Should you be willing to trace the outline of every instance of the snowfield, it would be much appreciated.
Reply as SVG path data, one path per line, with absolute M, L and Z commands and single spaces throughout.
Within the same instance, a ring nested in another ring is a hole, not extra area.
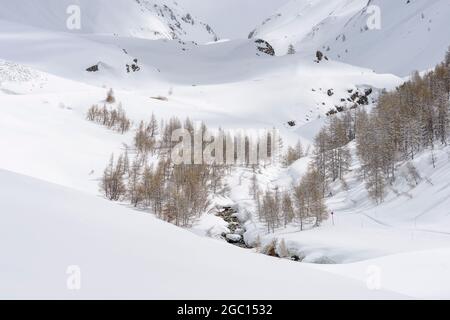
M 445 0 L 421 1 L 370 1 L 382 8 L 384 29 L 360 32 L 364 24 L 367 0 L 285 0 L 286 4 L 253 32 L 253 39 L 231 39 L 217 42 L 215 33 L 194 17 L 194 23 L 186 17 L 187 10 L 171 1 L 158 0 L 146 1 L 76 1 L 83 13 L 83 30 L 71 31 L 66 29 L 67 5 L 75 1 L 44 0 L 38 5 L 29 0 L 12 1 L 0 0 L 0 177 L 0 299 L 409 299 L 450 299 L 450 147 L 442 147 L 432 151 L 436 161 L 433 168 L 430 149 L 418 155 L 413 162 L 420 174 L 420 182 L 414 186 L 403 173 L 407 163 L 399 164 L 399 177 L 382 204 L 377 205 L 370 200 L 357 171 L 359 164 L 356 156 L 346 177 L 347 189 L 338 183 L 334 184 L 326 205 L 335 214 L 320 227 L 300 232 L 296 224 L 269 234 L 257 215 L 255 202 L 249 192 L 254 172 L 247 168 L 236 168 L 225 178 L 229 193 L 214 199 L 213 205 L 236 208 L 238 218 L 244 227 L 243 238 L 247 244 L 284 242 L 290 255 L 302 258 L 302 263 L 263 255 L 256 249 L 242 249 L 227 243 L 220 237 L 227 230 L 227 223 L 210 211 L 203 214 L 191 229 L 182 229 L 157 219 L 152 213 L 105 200 L 99 192 L 99 181 L 112 153 L 118 154 L 132 143 L 136 125 L 155 114 L 158 120 L 175 116 L 204 122 L 212 129 L 240 130 L 279 129 L 285 146 L 294 145 L 299 139 L 310 154 L 286 168 L 278 164 L 257 170 L 258 185 L 263 190 L 277 186 L 287 190 L 305 174 L 310 161 L 314 137 L 327 120 L 326 113 L 338 106 L 348 106 L 349 92 L 371 90 L 368 108 L 372 108 L 383 89 L 391 90 L 403 83 L 406 75 L 415 69 L 426 70 L 442 59 L 450 39 L 444 31 L 450 15 L 450 3 Z M 133 122 L 133 130 L 122 135 L 86 120 L 86 112 L 94 104 L 103 105 L 108 88 L 113 88 L 117 100 Z M 257 37 L 267 40 L 277 49 L 276 57 L 260 53 L 254 41 Z M 81 290 L 71 290 L 69 284 L 73 268 L 81 272 Z M 284 55 L 290 43 L 298 46 L 296 55 Z M 127 67 L 136 58 L 139 72 L 127 72 Z M 329 60 L 315 61 L 318 48 L 328 56 Z M 98 72 L 87 72 L 91 66 L 98 66 Z M 239 241 L 238 236 L 228 235 L 229 240 Z M 357 149 L 352 142 L 350 149 L 354 155 Z M 172 29 L 178 20 L 181 28 Z
M 370 291 L 363 282 L 317 270 L 311 266 L 275 259 L 234 247 L 222 242 L 200 237 L 159 220 L 146 213 L 140 213 L 93 196 L 81 193 L 59 186 L 0 170 L 2 221 L 0 226 L 2 259 L 0 264 L 1 298 L 50 299 L 119 299 L 312 299 L 317 298 L 340 299 L 362 299 L 405 298 L 405 296 L 385 291 Z M 67 268 L 78 266 L 81 272 L 81 289 L 72 291 L 67 287 Z M 23 196 L 27 201 L 18 201 L 18 196 Z
M 446 0 L 417 0 L 403 1 L 381 0 L 332 0 L 328 1 L 314 0 L 291 0 L 263 23 L 254 30 L 253 37 L 259 37 L 273 43 L 278 54 L 283 55 L 287 52 L 289 44 L 293 44 L 299 51 L 309 51 L 319 49 L 334 59 L 356 65 L 370 68 L 380 73 L 388 72 L 403 76 L 409 75 L 412 70 L 423 70 L 431 68 L 441 61 L 450 41 L 450 35 L 444 31 L 448 29 L 448 17 L 450 13 L 450 3 Z
M 66 0 L 47 0 L 43 3 L 30 0 L 18 0 L 13 3 L 7 0 L 0 0 L 2 9 L 0 13 L 0 20 L 3 20 L 33 27 L 55 31 L 66 32 L 69 26 L 77 26 L 73 19 L 68 19 L 79 12 L 81 16 L 80 29 L 73 28 L 72 32 L 82 34 L 103 34 L 150 39 L 174 39 L 194 41 L 201 43 L 217 40 L 217 36 L 212 29 L 203 22 L 198 20 L 174 1 L 148 0 L 116 0 L 113 6 L 108 0 L 97 0 L 93 1 L 85 0 L 70 1 Z

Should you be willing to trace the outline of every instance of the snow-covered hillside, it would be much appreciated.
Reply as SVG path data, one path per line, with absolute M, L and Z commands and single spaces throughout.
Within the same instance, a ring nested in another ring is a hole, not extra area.
M 249 30 L 290 0 L 272 0 L 268 1 L 254 0 L 226 0 L 222 1 L 214 0 L 178 0 L 176 1 L 189 11 L 203 20 L 209 22 L 213 28 L 222 38 L 229 39 L 243 39 L 247 38 Z
M 355 299 L 400 298 L 404 296 L 386 291 L 370 291 L 363 282 L 317 270 L 310 266 L 281 261 L 231 246 L 219 241 L 204 239 L 186 231 L 158 220 L 150 215 L 134 211 L 82 193 L 0 170 L 0 197 L 2 220 L 0 226 L 2 259 L 0 265 L 0 298 L 51 299 L 93 299 L 98 298 L 121 299 L 278 299 L 351 298 Z M 73 267 L 80 272 L 80 290 L 71 290 L 67 283 Z M 19 194 L 27 201 L 16 201 Z
M 304 40 L 314 27 L 321 24 L 325 21 L 341 19 L 344 20 L 363 8 L 367 1 L 363 0 L 334 0 L 330 1 L 312 0 L 292 0 L 280 8 L 271 16 L 267 18 L 254 30 L 249 35 L 250 38 L 260 37 L 268 40 L 274 44 L 280 55 L 285 54 L 290 43 L 295 45 Z
M 420 182 L 417 186 L 406 177 L 406 163 L 401 167 L 398 180 L 389 190 L 389 194 L 384 203 L 378 205 L 369 199 L 365 187 L 358 174 L 359 162 L 355 161 L 350 172 L 345 178 L 348 184 L 346 189 L 337 181 L 332 187 L 334 194 L 327 199 L 328 209 L 335 215 L 320 227 L 300 232 L 298 223 L 285 228 L 280 228 L 273 233 L 266 234 L 265 225 L 258 219 L 256 204 L 249 193 L 254 172 L 250 169 L 243 169 L 235 173 L 229 180 L 232 190 L 231 196 L 245 220 L 246 232 L 243 237 L 250 243 L 260 241 L 263 247 L 276 240 L 277 244 L 285 243 L 288 256 L 295 256 L 308 263 L 318 263 L 321 269 L 363 280 L 371 268 L 382 271 L 382 287 L 410 296 L 431 299 L 450 297 L 450 278 L 446 275 L 449 264 L 449 253 L 450 217 L 448 209 L 450 202 L 449 174 L 450 170 L 449 148 L 445 147 L 435 151 L 437 161 L 435 169 L 430 160 L 431 152 L 424 152 L 413 161 L 422 176 Z M 289 189 L 304 173 L 311 159 L 307 157 L 298 161 L 288 168 L 279 168 L 273 167 L 261 170 L 256 177 L 261 188 L 274 188 Z
M 413 70 L 425 70 L 432 67 L 441 60 L 450 42 L 450 37 L 446 31 L 448 27 L 448 17 L 450 13 L 450 3 L 445 0 L 413 0 L 409 1 L 391 0 L 334 0 L 330 1 L 312 0 L 293 0 L 280 9 L 253 32 L 251 37 L 259 37 L 269 41 L 275 46 L 278 54 L 285 54 L 290 43 L 300 51 L 312 52 L 316 50 L 321 50 L 332 58 L 352 64 L 367 67 L 379 72 L 388 72 L 403 76 L 409 75 Z
M 369 1 L 383 9 L 383 29 L 376 31 L 360 31 L 366 18 L 367 0 L 292 0 L 253 34 L 254 39 L 232 39 L 217 42 L 215 32 L 172 1 L 154 0 L 80 1 L 52 0 L 0 0 L 0 148 L 0 250 L 0 298 L 89 298 L 280 299 L 319 298 L 343 299 L 450 298 L 448 270 L 450 224 L 448 210 L 450 191 L 448 146 L 434 149 L 435 168 L 430 163 L 430 150 L 423 151 L 413 160 L 423 179 L 412 187 L 404 177 L 389 188 L 385 203 L 378 205 L 369 200 L 363 181 L 358 177 L 359 159 L 354 155 L 351 169 L 345 176 L 347 187 L 333 183 L 326 205 L 336 213 L 318 228 L 300 232 L 295 223 L 269 234 L 257 215 L 255 202 L 250 193 L 250 183 L 256 171 L 261 190 L 277 186 L 288 189 L 304 175 L 311 160 L 314 137 L 329 120 L 327 113 L 366 106 L 369 110 L 374 107 L 383 89 L 392 90 L 404 82 L 403 76 L 415 68 L 425 69 L 442 60 L 444 49 L 450 44 L 447 34 L 437 31 L 450 15 L 448 1 Z M 206 210 L 187 231 L 157 219 L 150 208 L 131 208 L 127 204 L 107 202 L 99 191 L 99 182 L 112 153 L 117 155 L 134 144 L 134 134 L 141 120 L 148 121 L 153 113 L 159 122 L 175 116 L 204 122 L 209 128 L 253 132 L 262 129 L 279 129 L 285 148 L 301 141 L 309 154 L 286 168 L 279 164 L 258 168 L 232 168 L 224 178 L 224 193 L 211 203 L 236 208 L 248 243 L 284 240 L 291 255 L 303 258 L 303 263 L 262 255 L 260 248 L 238 248 L 225 242 L 221 233 L 228 225 L 214 210 Z M 114 88 L 115 101 L 110 106 L 121 106 L 131 122 L 131 131 L 121 134 L 89 121 L 86 116 L 91 106 L 105 104 L 106 92 Z M 67 29 L 67 5 L 80 5 L 82 30 Z M 81 291 L 67 290 L 67 272 L 70 265 L 81 269 Z M 264 38 L 274 45 L 279 56 L 271 56 L 258 49 L 257 38 Z M 290 42 L 297 46 L 297 54 L 283 55 Z M 328 57 L 316 62 L 317 49 L 322 50 Z M 413 45 L 416 39 L 427 39 L 425 47 Z M 374 273 L 382 283 L 372 283 Z M 399 163 L 399 173 L 405 170 L 405 164 Z M 355 144 L 348 146 L 355 155 Z
M 120 151 L 123 143 L 131 145 L 132 135 L 123 137 L 86 122 L 85 115 L 90 106 L 103 101 L 108 87 L 116 88 L 116 97 L 123 105 L 129 117 L 136 123 L 155 113 L 159 118 L 167 119 L 174 115 L 205 121 L 211 128 L 246 129 L 252 130 L 276 127 L 280 129 L 286 142 L 292 144 L 299 138 L 297 131 L 308 124 L 309 129 L 300 136 L 306 145 L 311 143 L 317 129 L 325 119 L 325 113 L 349 96 L 348 89 L 355 89 L 360 86 L 369 86 L 377 89 L 392 88 L 401 83 L 401 79 L 390 75 L 379 75 L 368 70 L 330 61 L 325 64 L 315 64 L 312 57 L 289 56 L 278 58 L 256 56 L 253 44 L 231 42 L 198 48 L 180 56 L 179 47 L 152 41 L 139 48 L 134 43 L 126 42 L 127 47 L 136 46 L 128 50 L 139 56 L 146 56 L 141 65 L 142 70 L 135 75 L 127 75 L 123 66 L 126 60 L 119 65 L 114 54 L 126 56 L 113 46 L 103 40 L 93 45 L 93 50 L 104 56 L 109 65 L 117 65 L 119 70 L 104 70 L 91 74 L 84 70 L 85 62 L 84 55 L 63 55 L 58 46 L 48 51 L 45 58 L 32 53 L 42 51 L 40 43 L 32 44 L 16 39 L 11 41 L 11 48 L 23 47 L 29 55 L 15 56 L 17 60 L 60 75 L 56 76 L 20 64 L 0 63 L 0 98 L 4 102 L 0 119 L 0 146 L 11 150 L 0 158 L 0 167 L 78 189 L 97 193 L 97 180 L 111 153 Z M 14 59 L 14 49 L 1 52 L 9 59 Z M 78 42 L 72 41 L 71 46 L 85 46 L 85 37 Z M 169 101 L 163 102 L 150 98 L 157 96 L 167 96 Z M 288 121 L 295 121 L 296 127 L 289 127 Z M 72 63 L 68 65 L 62 62 L 66 59 L 71 59 Z M 334 95 L 328 96 L 328 89 L 333 89 Z M 62 37 L 62 45 L 70 45 Z M 94 54 L 90 51 L 86 51 L 86 57 Z M 77 81 L 67 79 L 73 76 Z
M 105 0 L 46 0 L 42 1 L 24 0 L 13 1 L 1 0 L 0 20 L 5 20 L 10 22 L 63 32 L 107 34 L 126 37 L 130 36 L 148 39 L 179 39 L 204 43 L 214 41 L 218 38 L 211 26 L 204 22 L 198 20 L 174 1 L 170 0 L 117 0 L 113 2 Z M 79 30 L 77 27 L 69 29 L 72 23 L 76 24 L 79 12 Z

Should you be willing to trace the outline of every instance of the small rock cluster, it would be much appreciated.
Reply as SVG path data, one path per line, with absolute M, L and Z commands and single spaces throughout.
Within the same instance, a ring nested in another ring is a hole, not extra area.
M 136 59 L 133 59 L 133 63 L 131 65 L 127 64 L 126 65 L 126 69 L 127 73 L 133 72 L 137 72 L 141 70 L 140 66 L 138 64 L 138 59 L 134 58 Z
M 224 207 L 222 211 L 216 215 L 221 218 L 228 223 L 228 229 L 231 231 L 228 233 L 223 233 L 222 236 L 228 243 L 244 248 L 248 248 L 244 240 L 243 235 L 245 233 L 245 229 L 241 225 L 236 215 L 237 211 L 230 207 Z
M 369 104 L 369 97 L 373 92 L 373 88 L 368 88 L 363 91 L 356 90 L 350 89 L 347 92 L 351 95 L 346 98 L 341 98 L 341 101 L 344 105 L 337 106 L 326 113 L 326 116 L 331 116 L 341 112 L 347 111 L 345 110 L 350 109 L 356 109 L 358 106 L 367 105 Z M 349 109 L 345 104 L 350 104 Z M 330 95 L 331 88 L 328 92 L 328 95 Z
M 268 55 L 275 56 L 275 51 L 273 47 L 266 41 L 262 39 L 258 39 L 254 41 L 257 45 L 257 50 Z

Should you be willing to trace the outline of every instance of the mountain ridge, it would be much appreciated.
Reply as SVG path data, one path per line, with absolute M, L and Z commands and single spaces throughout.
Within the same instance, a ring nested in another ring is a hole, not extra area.
M 316 0 L 292 0 L 264 22 L 250 34 L 250 38 L 258 37 L 267 40 L 274 46 L 277 53 L 281 55 L 286 53 L 290 44 L 294 45 L 298 52 L 312 52 L 316 50 L 323 50 L 329 58 L 355 65 L 373 69 L 377 72 L 384 73 L 389 72 L 401 76 L 407 76 L 413 71 L 417 70 L 421 71 L 430 69 L 440 62 L 450 43 L 450 36 L 445 31 L 448 24 L 447 18 L 450 13 L 450 2 L 443 0 L 412 0 L 406 1 L 368 0 L 334 0 L 330 1 Z
M 141 38 L 153 40 L 160 39 L 191 41 L 202 43 L 217 41 L 219 38 L 214 31 L 208 24 L 197 19 L 174 1 L 164 0 L 117 0 L 113 2 L 105 0 L 45 0 L 37 2 L 29 0 L 20 0 L 12 2 L 5 0 L 1 0 L 0 20 L 56 31 L 78 33 L 114 34 L 115 35 Z M 79 28 L 68 28 L 67 24 L 70 19 L 77 19 L 79 14 Z

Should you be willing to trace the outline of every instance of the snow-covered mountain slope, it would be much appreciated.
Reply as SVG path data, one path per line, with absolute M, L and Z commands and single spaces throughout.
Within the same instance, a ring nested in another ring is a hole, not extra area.
M 127 74 L 123 66 L 127 56 L 118 49 L 117 43 L 111 44 L 105 38 L 57 39 L 44 57 L 38 54 L 44 48 L 40 42 L 30 44 L 25 41 L 0 35 L 9 48 L 22 47 L 28 54 L 20 55 L 13 49 L 5 49 L 0 55 L 35 67 L 27 67 L 21 64 L 0 62 L 0 100 L 2 104 L 0 123 L 0 147 L 10 150 L 0 158 L 0 168 L 28 175 L 44 180 L 97 194 L 99 177 L 111 153 L 120 151 L 125 143 L 131 145 L 133 133 L 121 137 L 85 120 L 87 109 L 94 104 L 101 104 L 106 94 L 106 88 L 114 87 L 117 101 L 122 103 L 129 117 L 136 123 L 154 114 L 161 119 L 167 119 L 174 115 L 204 121 L 212 128 L 257 130 L 275 127 L 280 129 L 286 142 L 293 145 L 299 137 L 298 129 L 320 117 L 325 120 L 325 113 L 350 95 L 347 90 L 363 86 L 378 88 L 392 88 L 401 83 L 401 79 L 388 75 L 379 75 L 368 70 L 330 61 L 322 64 L 315 63 L 312 56 L 257 57 L 254 45 L 247 41 L 230 42 L 196 48 L 184 53 L 174 44 L 156 41 L 128 40 L 119 47 L 126 46 L 133 56 L 143 57 L 141 71 L 135 74 Z M 98 54 L 107 65 L 116 67 L 90 74 L 84 70 L 89 57 Z M 77 48 L 65 55 L 60 50 L 67 45 Z M 169 99 L 165 102 L 150 98 L 163 95 Z M 313 139 L 305 134 L 301 137 L 307 145 Z M 287 121 L 295 121 L 296 127 L 289 127 Z M 328 89 L 333 89 L 333 96 L 328 95 Z M 92 49 L 81 51 L 89 44 Z M 49 74 L 53 69 L 58 76 Z M 51 37 L 51 33 L 41 35 Z
M 254 171 L 250 169 L 236 170 L 227 181 L 232 191 L 230 197 L 236 204 L 246 227 L 245 240 L 249 243 L 261 242 L 263 247 L 275 241 L 279 244 L 283 241 L 288 257 L 296 256 L 305 263 L 317 263 L 321 265 L 317 268 L 362 280 L 366 279 L 369 272 L 380 272 L 381 287 L 413 297 L 427 299 L 448 299 L 450 295 L 450 278 L 448 274 L 450 254 L 450 189 L 449 184 L 450 166 L 450 147 L 442 147 L 434 151 L 435 168 L 430 160 L 432 155 L 430 151 L 423 152 L 412 162 L 420 173 L 420 181 L 417 186 L 407 175 L 407 164 L 400 165 L 398 179 L 389 189 L 388 196 L 382 204 L 378 205 L 369 199 L 365 186 L 358 174 L 358 162 L 355 155 L 351 172 L 346 175 L 346 188 L 339 181 L 332 185 L 332 196 L 327 197 L 327 208 L 335 213 L 319 228 L 314 228 L 299 232 L 301 226 L 294 224 L 268 234 L 266 225 L 258 217 L 256 204 L 250 193 Z M 256 177 L 260 190 L 277 187 L 281 190 L 287 190 L 303 176 L 307 170 L 312 157 L 306 157 L 298 161 L 288 168 L 272 167 L 260 170 Z M 350 148 L 354 152 L 355 147 L 353 143 Z
M 0 22 L 0 150 L 5 150 L 0 157 L 0 253 L 0 297 L 85 298 L 399 298 L 389 290 L 415 298 L 448 297 L 448 217 L 445 210 L 449 196 L 447 150 L 440 150 L 437 171 L 425 164 L 427 155 L 417 159 L 421 173 L 431 179 L 433 187 L 424 182 L 414 190 L 399 190 L 415 198 L 393 196 L 380 208 L 368 201 L 362 184 L 354 175 L 348 176 L 349 190 L 337 192 L 327 205 L 336 211 L 338 227 L 328 221 L 321 227 L 301 234 L 296 228 L 283 235 L 291 246 L 307 253 L 311 262 L 322 255 L 347 264 L 325 267 L 280 260 L 259 255 L 254 251 L 237 249 L 222 242 L 197 236 L 157 220 L 148 212 L 141 212 L 99 199 L 98 183 L 112 152 L 116 154 L 132 143 L 135 125 L 155 114 L 159 120 L 175 116 L 202 121 L 212 128 L 255 130 L 276 127 L 281 132 L 285 145 L 292 145 L 300 139 L 307 147 L 326 120 L 326 112 L 348 102 L 350 91 L 375 89 L 368 102 L 375 101 L 378 89 L 391 89 L 402 83 L 402 78 L 333 60 L 314 61 L 316 48 L 278 58 L 262 54 L 253 40 L 234 40 L 203 45 L 173 41 L 169 25 L 142 1 L 136 8 L 135 1 L 81 1 L 83 30 L 79 31 L 66 30 L 66 1 L 46 0 L 43 8 L 30 1 L 9 2 L 3 0 Z M 108 88 L 113 88 L 116 98 L 134 124 L 129 134 L 121 135 L 86 120 L 86 111 L 94 104 L 102 105 Z M 237 169 L 230 178 L 228 201 L 250 210 L 249 182 L 250 171 Z M 288 185 L 303 174 L 308 162 L 301 161 L 288 169 L 270 167 L 260 172 L 265 187 L 277 183 Z M 382 286 L 386 291 L 368 291 L 366 284 L 368 272 L 374 264 L 386 273 Z M 83 290 L 74 292 L 66 289 L 67 266 L 81 266 Z M 343 16 L 363 9 L 366 4 L 348 0 L 338 13 Z M 306 45 L 309 30 L 325 18 L 317 8 L 317 15 L 309 15 L 311 28 L 301 37 Z M 199 235 L 207 235 L 201 223 L 212 216 L 205 214 L 194 228 Z M 139 72 L 127 72 L 127 66 L 138 60 Z M 175 36 L 200 41 L 195 32 Z M 411 278 L 425 280 L 427 286 L 415 285 Z M 416 257 L 426 259 L 423 263 L 411 265 Z M 326 6 L 343 4 L 336 0 Z M 418 229 L 410 230 L 414 220 Z M 94 65 L 98 71 L 87 72 Z
M 253 37 L 259 37 L 269 41 L 274 45 L 278 54 L 284 54 L 291 43 L 300 51 L 310 51 L 321 50 L 331 58 L 352 64 L 371 68 L 378 72 L 388 72 L 403 76 L 410 74 L 414 70 L 422 70 L 429 69 L 442 60 L 443 55 L 450 44 L 450 37 L 446 31 L 448 27 L 448 17 L 450 13 L 450 3 L 446 0 L 412 0 L 408 1 L 376 0 L 334 0 L 330 1 L 314 0 L 293 0 L 281 9 L 253 32 Z
M 269 1 L 253 0 L 176 0 L 180 4 L 186 9 L 203 20 L 210 22 L 213 28 L 222 38 L 231 39 L 243 39 L 247 38 L 248 32 L 256 25 L 265 18 L 271 14 L 277 9 L 290 0 L 271 0 Z
M 204 43 L 217 40 L 217 36 L 211 27 L 206 23 L 198 20 L 174 1 L 170 0 L 117 0 L 113 1 L 103 0 L 44 0 L 40 1 L 28 0 L 20 0 L 12 2 L 7 0 L 0 0 L 0 19 L 16 23 L 57 31 L 79 33 L 113 34 L 120 36 L 127 36 L 151 39 L 179 39 Z M 80 29 L 69 29 L 67 25 L 71 25 L 76 19 L 79 12 Z
M 303 40 L 312 30 L 316 26 L 331 18 L 338 19 L 345 19 L 364 7 L 367 2 L 366 0 L 333 0 L 329 1 L 315 0 L 292 0 L 277 10 L 275 14 L 267 18 L 254 30 L 249 35 L 250 38 L 263 38 L 271 42 L 276 48 L 278 53 L 282 55 L 286 53 L 290 43 L 295 45 Z
M 0 227 L 2 258 L 0 264 L 0 298 L 71 299 L 116 298 L 159 299 L 167 298 L 176 299 L 299 299 L 303 298 L 356 299 L 401 298 L 405 296 L 382 290 L 378 291 L 369 290 L 364 281 L 359 281 L 318 270 L 311 266 L 278 260 L 195 235 L 158 220 L 150 215 L 134 211 L 91 196 L 58 186 L 0 170 L 0 197 L 2 220 Z M 73 277 L 79 275 L 79 290 L 70 290 Z

